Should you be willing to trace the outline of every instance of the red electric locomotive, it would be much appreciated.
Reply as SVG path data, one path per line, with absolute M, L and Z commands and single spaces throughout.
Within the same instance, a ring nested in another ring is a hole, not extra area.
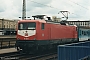
M 18 22 L 17 35 L 17 39 L 16 44 L 17 50 L 21 50 L 28 51 L 26 50 L 31 51 L 40 49 L 51 48 L 57 46 L 59 44 L 73 42 L 78 41 L 77 36 L 77 30 L 76 26 L 62 25 L 60 23 L 48 22 L 44 20 L 21 20 Z

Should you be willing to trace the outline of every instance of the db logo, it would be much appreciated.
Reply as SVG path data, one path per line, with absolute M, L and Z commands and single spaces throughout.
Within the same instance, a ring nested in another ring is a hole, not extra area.
M 28 36 L 28 34 L 26 30 L 25 36 Z

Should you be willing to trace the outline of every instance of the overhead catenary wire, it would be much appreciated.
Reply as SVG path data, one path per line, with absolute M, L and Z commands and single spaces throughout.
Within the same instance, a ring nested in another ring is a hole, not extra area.
M 55 9 L 58 9 L 60 12 L 60 9 L 59 8 L 55 8 L 55 7 L 44 4 L 34 1 L 30 0 L 31 2 L 39 4 L 45 6 Z M 88 8 L 86 8 L 81 5 L 79 5 L 79 4 L 72 1 L 73 3 L 78 5 L 86 9 Z M 71 12 L 69 13 L 77 16 L 81 16 L 80 15 L 73 13 L 72 14 Z M 70 0 L 70 1 L 71 1 L 72 0 Z M 82 17 L 83 17 L 83 16 L 82 15 Z
M 35 1 L 29 0 L 32 2 L 45 6 L 52 8 L 59 9 L 52 6 L 46 5 Z
M 75 4 L 87 10 L 89 10 L 89 9 L 73 1 L 69 0 L 70 1 Z

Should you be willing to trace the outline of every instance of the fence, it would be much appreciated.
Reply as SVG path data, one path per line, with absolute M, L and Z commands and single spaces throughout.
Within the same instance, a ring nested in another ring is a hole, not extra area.
M 0 38 L 0 49 L 7 48 L 14 47 L 16 42 L 16 38 Z

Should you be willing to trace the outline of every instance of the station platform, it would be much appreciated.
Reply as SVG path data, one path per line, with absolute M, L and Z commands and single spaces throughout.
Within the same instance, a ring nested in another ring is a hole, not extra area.
M 16 38 L 16 35 L 0 35 L 0 38 Z
M 0 49 L 0 54 L 8 53 L 17 51 L 17 49 L 13 48 L 8 48 L 6 49 Z

